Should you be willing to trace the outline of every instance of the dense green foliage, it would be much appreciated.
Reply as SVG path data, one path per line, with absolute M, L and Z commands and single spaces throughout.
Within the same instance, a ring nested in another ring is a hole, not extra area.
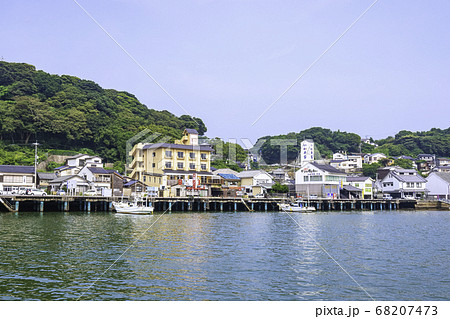
M 450 128 L 444 129 L 445 130 L 434 128 L 426 132 L 419 132 L 401 131 L 393 137 L 375 141 L 380 146 L 376 147 L 365 143 L 361 143 L 361 138 L 357 134 L 331 130 L 318 127 L 314 127 L 297 133 L 290 133 L 285 135 L 269 136 L 260 138 L 266 140 L 263 144 L 260 150 L 263 158 L 266 163 L 271 164 L 280 162 L 280 141 L 276 140 L 292 140 L 287 143 L 293 142 L 297 145 L 287 145 L 287 156 L 288 162 L 292 162 L 297 158 L 301 141 L 305 139 L 311 139 L 315 142 L 316 152 L 315 156 L 317 160 L 322 157 L 331 158 L 333 153 L 340 151 L 355 152 L 373 153 L 378 152 L 383 153 L 388 156 L 396 156 L 405 155 L 415 157 L 419 154 L 427 153 L 445 157 L 450 157 Z
M 185 115 L 178 117 L 167 111 L 158 111 L 151 109 L 140 103 L 134 95 L 110 89 L 104 89 L 94 82 L 67 75 L 53 75 L 37 70 L 32 65 L 21 63 L 11 63 L 0 61 L 0 139 L 4 145 L 11 144 L 23 145 L 17 150 L 27 154 L 31 142 L 38 140 L 42 148 L 49 148 L 79 151 L 84 149 L 100 155 L 106 161 L 115 162 L 124 160 L 126 141 L 144 129 L 163 134 L 173 140 L 181 137 L 184 128 L 196 128 L 201 136 L 208 130 L 201 119 Z M 9 158 L 2 161 L 13 164 L 29 164 L 29 159 L 21 158 L 17 154 L 15 159 Z
M 283 185 L 278 182 L 276 182 L 276 183 L 272 185 L 272 187 L 270 191 L 272 193 L 288 193 L 289 191 L 289 187 L 287 185 Z
M 211 161 L 211 166 L 217 169 L 229 168 L 238 172 L 242 171 L 243 169 L 238 166 L 235 162 L 232 162 L 221 160 L 216 159 L 216 160 Z
M 413 168 L 413 163 L 412 161 L 407 159 L 403 159 L 399 158 L 394 160 L 394 166 L 398 166 L 403 168 L 405 169 L 409 169 Z
M 276 140 L 292 140 L 296 145 L 287 145 L 287 159 L 289 163 L 297 158 L 301 142 L 305 139 L 310 139 L 314 140 L 317 151 L 324 157 L 331 157 L 333 153 L 339 151 L 358 152 L 361 139 L 357 134 L 330 130 L 318 127 L 314 127 L 297 133 L 290 133 L 286 135 L 268 136 L 260 138 L 262 139 L 266 139 L 260 150 L 263 158 L 266 163 L 271 164 L 280 162 L 280 146 L 279 144 L 283 142 Z
M 362 165 L 363 167 L 363 176 L 366 176 L 376 179 L 376 177 L 377 169 L 382 167 L 382 165 L 380 163 L 376 162 L 371 164 L 367 164 L 363 163 Z
M 389 137 L 375 142 L 380 146 L 376 150 L 377 152 L 381 152 L 389 156 L 396 156 L 405 155 L 414 157 L 420 154 L 435 154 L 439 156 L 447 157 L 450 156 L 450 127 L 446 129 L 433 128 L 429 131 L 421 132 L 412 132 L 404 130 L 395 135 L 395 137 Z

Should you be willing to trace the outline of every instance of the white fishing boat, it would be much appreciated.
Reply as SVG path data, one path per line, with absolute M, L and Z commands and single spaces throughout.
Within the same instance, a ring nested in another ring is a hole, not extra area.
M 285 204 L 287 203 L 282 204 L 278 204 L 280 209 L 281 210 L 285 212 L 311 212 L 316 211 L 315 207 L 310 206 L 306 204 L 307 203 L 300 201 L 298 201 L 294 203 Z
M 117 213 L 126 214 L 135 214 L 144 215 L 153 214 L 154 207 L 148 201 L 135 199 L 134 202 L 112 202 L 113 206 Z

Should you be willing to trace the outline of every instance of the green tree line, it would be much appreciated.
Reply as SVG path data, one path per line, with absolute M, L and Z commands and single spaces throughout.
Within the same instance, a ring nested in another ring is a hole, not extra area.
M 38 140 L 42 148 L 72 150 L 89 149 L 105 159 L 112 162 L 124 160 L 126 141 L 142 130 L 148 129 L 152 132 L 157 132 L 174 140 L 180 138 L 185 128 L 195 128 L 201 136 L 206 132 L 207 128 L 201 119 L 187 115 L 177 117 L 169 112 L 150 109 L 139 101 L 135 96 L 127 92 L 110 89 L 104 89 L 94 82 L 67 75 L 53 75 L 37 69 L 33 65 L 22 63 L 11 63 L 0 61 L 0 147 L 7 152 L 21 152 L 28 155 L 29 144 Z M 14 160 L 9 153 L 9 159 L 5 161 L 12 164 L 25 164 L 29 162 L 18 157 Z M 3 149 L 11 144 L 21 146 L 10 149 Z

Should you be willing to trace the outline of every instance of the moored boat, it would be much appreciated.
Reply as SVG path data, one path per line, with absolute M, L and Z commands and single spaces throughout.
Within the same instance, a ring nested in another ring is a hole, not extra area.
M 152 214 L 154 209 L 154 208 L 151 203 L 148 203 L 144 201 L 140 201 L 136 199 L 134 202 L 112 202 L 113 206 L 117 213 L 126 214 L 134 214 L 145 215 Z
M 316 211 L 315 207 L 310 206 L 303 202 L 299 201 L 298 201 L 294 203 L 284 204 L 278 204 L 278 205 L 280 209 L 281 210 L 285 212 L 311 212 Z

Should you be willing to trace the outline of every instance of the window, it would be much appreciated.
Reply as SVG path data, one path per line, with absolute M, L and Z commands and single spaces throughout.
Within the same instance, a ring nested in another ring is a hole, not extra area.
M 167 158 L 171 158 L 172 156 L 172 151 L 165 151 L 165 155 Z
M 143 181 L 146 182 L 146 176 L 143 176 Z
M 152 167 L 155 168 L 156 167 L 156 163 L 152 163 Z
M 407 182 L 406 185 L 407 188 L 413 188 L 414 187 L 414 183 L 412 182 Z
M 195 159 L 195 153 L 191 152 L 189 155 L 190 159 Z
M 416 187 L 419 188 L 423 187 L 422 186 L 422 183 L 416 183 Z
M 178 162 L 177 165 L 178 169 L 183 169 L 184 165 L 184 163 L 182 162 Z
M 154 157 L 156 157 L 156 152 L 153 152 L 152 155 Z
M 308 176 L 304 176 L 304 180 L 305 182 L 309 181 L 309 177 Z
M 172 167 L 172 163 L 170 162 L 166 162 L 165 165 L 166 168 L 171 168 Z
M 179 158 L 181 159 L 184 158 L 184 152 L 177 152 L 178 159 Z
M 322 176 L 311 176 L 310 179 L 310 181 L 322 181 Z
M 207 154 L 205 153 L 201 153 L 201 158 L 202 160 L 206 160 L 207 158 Z
M 206 170 L 207 169 L 207 165 L 205 164 L 201 164 L 201 170 Z
M 190 163 L 190 169 L 193 170 L 195 169 L 195 163 Z

